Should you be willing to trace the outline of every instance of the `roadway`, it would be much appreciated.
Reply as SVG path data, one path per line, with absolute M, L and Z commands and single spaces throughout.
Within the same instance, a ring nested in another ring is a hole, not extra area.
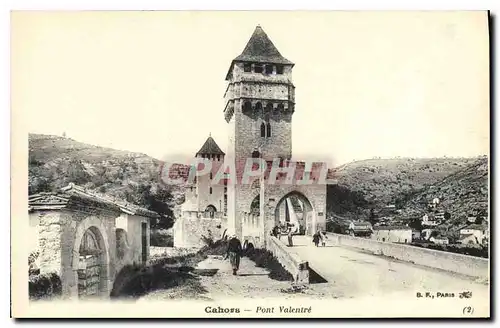
M 361 250 L 339 246 L 329 246 L 327 241 L 326 247 L 316 247 L 312 242 L 312 238 L 307 236 L 294 236 L 294 247 L 286 248 L 298 255 L 301 259 L 309 262 L 309 266 L 330 284 L 334 284 L 336 289 L 340 289 L 350 296 L 382 296 L 393 293 L 400 293 L 414 297 L 417 292 L 434 294 L 438 292 L 445 293 L 454 293 L 457 298 L 459 293 L 465 291 L 472 291 L 474 298 L 479 297 L 489 298 L 489 286 L 471 278 L 440 270 L 419 266 L 406 262 L 396 260 L 382 256 L 378 256 Z M 286 237 L 280 240 L 286 244 Z

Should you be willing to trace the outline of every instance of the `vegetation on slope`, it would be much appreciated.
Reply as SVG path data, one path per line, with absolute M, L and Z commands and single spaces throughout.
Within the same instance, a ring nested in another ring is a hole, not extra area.
M 339 184 L 335 187 L 329 186 L 328 191 L 328 213 L 349 217 L 359 217 L 368 218 L 371 208 L 381 208 L 388 204 L 395 204 L 399 209 L 412 196 L 425 188 L 438 182 L 446 177 L 463 169 L 475 162 L 478 158 L 425 158 L 421 159 L 411 158 L 396 158 L 394 159 L 371 159 L 349 163 L 330 171 Z
M 68 138 L 53 136 L 29 134 L 29 190 L 30 194 L 46 191 L 53 191 L 65 186 L 71 182 L 99 192 L 105 193 L 144 207 L 162 214 L 162 219 L 155 223 L 158 228 L 167 228 L 171 227 L 175 218 L 173 209 L 176 204 L 180 203 L 183 196 L 182 192 L 177 186 L 167 186 L 161 182 L 160 172 L 161 168 L 161 162 L 146 155 L 94 146 L 78 142 Z

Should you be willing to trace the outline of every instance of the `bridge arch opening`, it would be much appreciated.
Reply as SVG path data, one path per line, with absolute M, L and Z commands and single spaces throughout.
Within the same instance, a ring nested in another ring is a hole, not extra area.
M 316 229 L 314 225 L 316 213 L 309 199 L 303 194 L 297 191 L 292 191 L 281 198 L 276 206 L 274 216 L 274 223 L 283 229 L 285 229 L 291 225 L 294 230 L 294 234 L 302 235 L 314 233 Z

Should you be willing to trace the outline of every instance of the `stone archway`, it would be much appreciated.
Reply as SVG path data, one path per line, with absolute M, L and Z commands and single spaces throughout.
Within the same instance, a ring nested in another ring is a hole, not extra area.
M 212 218 L 216 217 L 215 216 L 215 212 L 217 212 L 217 210 L 215 206 L 210 204 L 210 205 L 207 206 L 205 210 L 205 217 Z
M 316 216 L 316 212 L 310 200 L 302 193 L 298 191 L 291 191 L 285 195 L 277 202 L 273 212 L 274 216 L 274 226 L 276 225 L 285 228 L 291 224 L 296 229 L 294 234 L 306 235 L 304 234 L 312 235 L 317 229 L 316 224 L 317 220 Z
M 74 274 L 75 283 L 71 291 L 71 295 L 78 298 L 95 297 L 105 297 L 109 296 L 110 288 L 110 274 L 109 243 L 106 231 L 99 218 L 92 217 L 86 219 L 79 224 L 77 228 L 73 249 L 72 266 L 72 270 Z

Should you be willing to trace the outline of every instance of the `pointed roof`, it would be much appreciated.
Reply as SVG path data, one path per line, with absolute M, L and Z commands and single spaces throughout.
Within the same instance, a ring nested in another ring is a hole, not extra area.
M 215 141 L 210 135 L 205 142 L 198 152 L 197 151 L 196 156 L 201 155 L 199 154 L 218 155 L 225 155 L 225 154 L 220 148 Z
M 282 56 L 275 46 L 261 27 L 258 25 L 255 30 L 243 51 L 239 56 L 234 59 L 236 61 L 243 61 L 260 62 L 282 64 L 293 64 L 292 62 Z
M 235 62 L 240 62 L 242 61 L 251 62 L 270 63 L 288 65 L 294 65 L 294 63 L 283 57 L 269 38 L 260 25 L 258 25 L 255 29 L 246 46 L 241 54 L 232 61 L 227 77 Z

